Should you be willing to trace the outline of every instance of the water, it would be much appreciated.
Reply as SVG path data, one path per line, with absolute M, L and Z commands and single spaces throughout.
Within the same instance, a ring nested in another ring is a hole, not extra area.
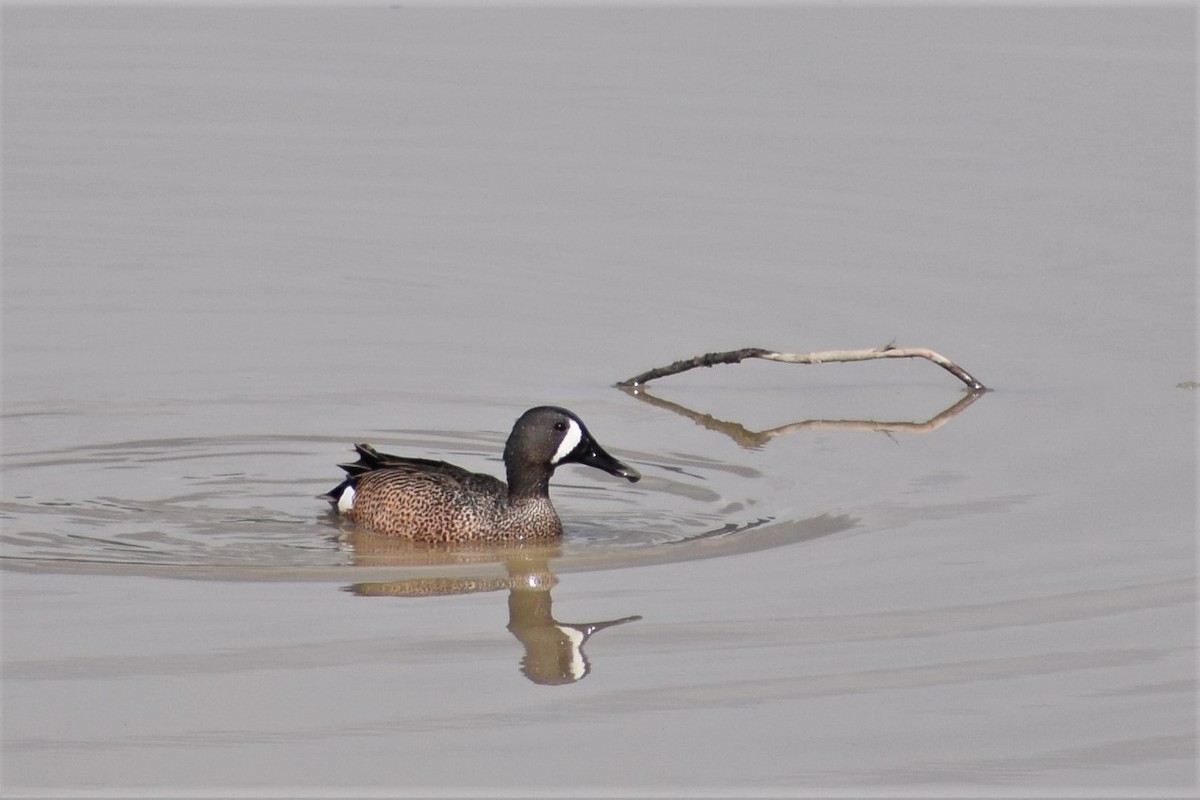
M 3 450 L 1 498 L 4 794 L 257 793 L 326 795 L 813 794 L 1188 796 L 1196 792 L 1195 598 L 1196 390 L 1195 271 L 1195 15 L 1192 9 L 777 8 L 773 9 L 115 8 L 6 6 L 3 13 Z M 413 548 L 342 529 L 315 497 L 333 486 L 355 440 L 499 474 L 503 438 L 521 410 L 544 402 L 576 410 L 607 449 L 646 476 L 636 486 L 578 466 L 559 470 L 552 489 L 567 535 L 551 548 Z M 664 378 L 638 396 L 612 385 L 642 370 L 708 351 L 753 346 L 800 352 L 878 346 L 893 341 L 949 355 L 995 390 L 971 401 L 953 377 L 921 360 L 804 366 L 750 362 Z

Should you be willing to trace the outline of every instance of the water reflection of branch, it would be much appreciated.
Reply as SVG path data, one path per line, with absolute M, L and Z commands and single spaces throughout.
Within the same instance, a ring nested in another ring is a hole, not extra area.
M 680 415 L 707 429 L 727 435 L 745 448 L 759 448 L 776 437 L 806 429 L 927 433 L 937 429 L 977 400 L 983 392 L 969 392 L 952 405 L 925 422 L 862 420 L 833 420 L 819 419 L 805 420 L 761 431 L 751 431 L 739 423 L 717 419 L 711 415 L 700 413 L 674 402 L 655 397 L 647 392 L 644 387 L 619 385 L 621 390 L 642 401 Z
M 576 682 L 590 673 L 591 666 L 583 648 L 592 635 L 602 629 L 642 619 L 636 615 L 607 620 L 582 623 L 559 622 L 553 617 L 551 590 L 559 581 L 549 567 L 549 557 L 557 553 L 556 547 L 512 548 L 478 548 L 442 552 L 451 563 L 476 563 L 486 559 L 490 549 L 492 561 L 503 560 L 507 575 L 491 577 L 424 577 L 385 582 L 367 582 L 354 584 L 347 589 L 360 596 L 421 597 L 475 593 L 507 589 L 509 613 L 508 631 L 525 646 L 519 669 L 530 681 L 545 685 L 558 685 Z M 413 547 L 411 542 L 398 543 L 393 540 L 389 543 L 379 542 L 380 546 L 397 557 L 406 544 L 420 563 L 428 563 L 433 556 L 429 548 Z

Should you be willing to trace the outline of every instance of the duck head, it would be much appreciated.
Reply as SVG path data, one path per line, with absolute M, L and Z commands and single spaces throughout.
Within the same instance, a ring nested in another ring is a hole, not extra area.
M 641 477 L 637 470 L 613 457 L 594 440 L 579 417 L 567 409 L 555 406 L 539 406 L 526 411 L 516 422 L 505 447 L 504 458 L 511 475 L 518 464 L 535 464 L 551 473 L 560 464 L 577 463 L 593 467 L 636 483 Z

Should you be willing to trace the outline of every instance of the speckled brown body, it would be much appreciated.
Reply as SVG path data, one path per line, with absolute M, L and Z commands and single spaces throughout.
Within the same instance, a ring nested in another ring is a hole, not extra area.
M 354 507 L 343 515 L 357 525 L 383 535 L 409 537 L 431 542 L 468 541 L 484 537 L 499 541 L 554 539 L 562 534 L 561 522 L 548 497 L 510 500 L 507 484 L 489 475 L 457 470 L 458 475 L 446 470 L 436 472 L 392 466 L 368 472 L 358 479 Z
M 442 461 L 386 455 L 365 444 L 356 445 L 359 461 L 342 465 L 349 477 L 323 498 L 356 526 L 378 534 L 430 542 L 551 540 L 562 535 L 562 525 L 548 495 L 549 480 L 559 463 L 583 463 L 635 481 L 640 477 L 637 471 L 608 455 L 591 437 L 577 416 L 563 408 L 544 406 L 528 410 L 515 424 L 504 451 L 508 484 L 486 474 L 474 473 Z

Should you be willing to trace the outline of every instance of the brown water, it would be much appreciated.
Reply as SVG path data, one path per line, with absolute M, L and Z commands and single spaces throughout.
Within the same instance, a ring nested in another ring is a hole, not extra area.
M 1192 796 L 1196 791 L 1196 390 L 1196 315 L 1195 10 L 778 7 L 774 9 L 184 8 L 7 6 L 3 10 L 3 244 L 2 685 L 4 794 L 598 795 L 976 795 Z M 500 552 L 403 548 L 339 529 L 314 497 L 334 485 L 354 440 L 496 473 L 510 422 L 526 407 L 549 401 L 575 409 L 607 449 L 646 475 L 636 486 L 575 466 L 556 474 L 553 493 L 568 530 L 560 546 Z M 611 385 L 644 369 L 707 351 L 756 345 L 794 351 L 878 346 L 891 340 L 948 354 L 995 390 L 970 403 L 949 375 L 922 361 L 802 366 L 750 362 L 664 378 L 639 397 Z

